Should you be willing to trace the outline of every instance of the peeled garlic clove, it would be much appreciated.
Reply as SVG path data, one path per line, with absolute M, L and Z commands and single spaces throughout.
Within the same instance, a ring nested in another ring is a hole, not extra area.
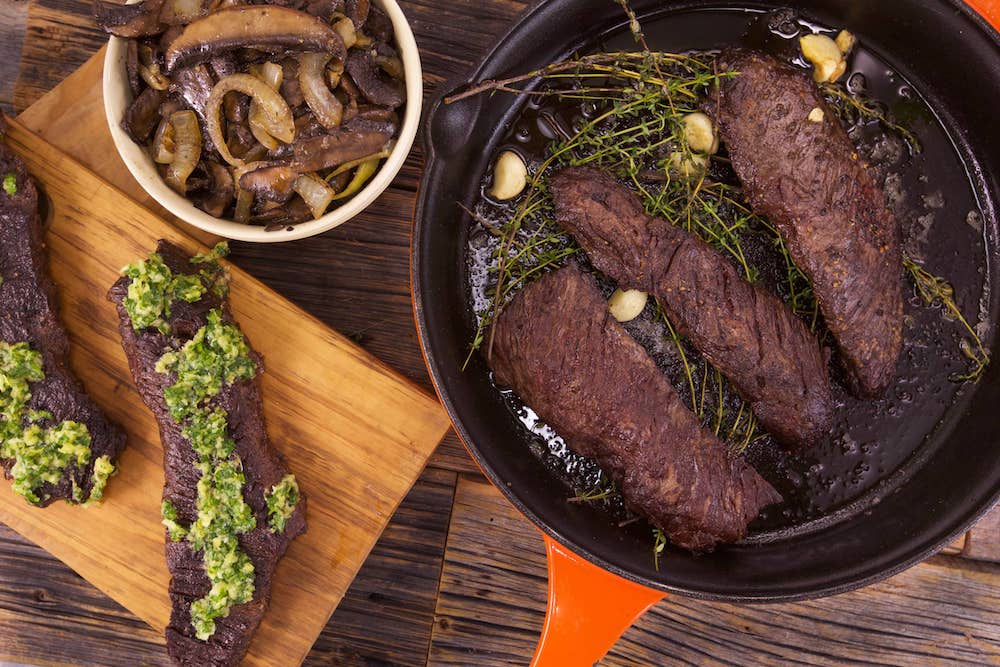
M 708 160 L 705 156 L 696 154 L 686 155 L 680 151 L 676 151 L 670 154 L 668 161 L 668 169 L 671 173 L 678 174 L 686 178 L 698 177 L 708 168 Z
M 829 80 L 831 82 L 835 82 L 839 80 L 843 75 L 846 71 L 846 61 L 841 60 L 838 64 Z
M 823 110 L 818 107 L 814 107 L 810 112 L 807 117 L 809 121 L 816 123 L 822 123 L 824 119 L 825 115 Z
M 503 151 L 498 158 L 494 167 L 493 184 L 488 194 L 496 200 L 503 201 L 514 198 L 522 192 L 527 182 L 527 168 L 521 157 L 513 151 Z
M 850 32 L 846 30 L 841 30 L 836 37 L 835 42 L 842 55 L 846 55 L 851 51 L 855 44 L 856 40 L 854 35 Z
M 717 152 L 719 145 L 718 137 L 711 119 L 703 112 L 694 112 L 684 116 L 683 121 L 684 125 L 685 139 L 691 150 L 700 153 L 713 154 Z
M 800 46 L 804 56 L 814 66 L 813 79 L 818 82 L 833 82 L 845 71 L 847 65 L 843 63 L 843 55 L 835 41 L 828 36 L 817 34 L 809 34 L 800 38 Z M 836 73 L 840 67 L 840 74 Z
M 646 305 L 648 297 L 646 292 L 631 289 L 627 290 L 616 289 L 608 301 L 608 308 L 611 315 L 619 322 L 627 322 L 639 316 L 642 312 Z

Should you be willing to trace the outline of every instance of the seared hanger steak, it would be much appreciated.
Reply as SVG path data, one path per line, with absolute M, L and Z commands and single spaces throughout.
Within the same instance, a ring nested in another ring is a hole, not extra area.
M 250 347 L 230 312 L 227 299 L 227 274 L 216 260 L 221 251 L 189 258 L 178 248 L 162 240 L 154 254 L 127 267 L 108 295 L 119 310 L 122 341 L 138 391 L 157 419 L 164 448 L 165 482 L 162 513 L 167 535 L 166 547 L 172 614 L 166 633 L 168 653 L 180 666 L 236 666 L 241 660 L 266 609 L 275 567 L 293 539 L 305 531 L 305 501 L 282 456 L 272 447 L 265 428 L 259 383 L 263 360 Z
M 125 433 L 107 418 L 84 390 L 68 365 L 69 341 L 57 314 L 56 286 L 48 274 L 43 222 L 38 209 L 38 192 L 21 159 L 0 142 L 0 360 L 0 462 L 6 477 L 13 480 L 13 490 L 35 505 L 46 506 L 59 499 L 75 504 L 100 501 L 107 481 L 115 471 L 117 459 L 125 444 Z M 0 116 L 0 138 L 5 130 Z
M 786 240 L 791 257 L 809 278 L 826 322 L 838 344 L 849 384 L 857 395 L 874 398 L 882 394 L 893 379 L 902 344 L 902 267 L 897 220 L 886 205 L 884 195 L 839 121 L 807 74 L 765 53 L 736 49 L 722 53 L 720 69 L 738 73 L 723 80 L 717 95 L 704 104 L 705 111 L 714 117 L 746 196 L 755 211 L 766 216 Z
M 596 459 L 615 481 L 629 507 L 662 529 L 674 544 L 695 551 L 709 551 L 719 543 L 737 542 L 763 507 L 781 501 L 780 495 L 743 460 L 700 424 L 647 353 L 608 312 L 607 305 L 593 277 L 570 265 L 545 276 L 518 293 L 502 312 L 496 324 L 490 362 L 499 382 L 512 388 L 580 454 Z
M 744 280 L 727 258 L 694 235 L 664 219 L 647 215 L 636 194 L 601 170 L 590 167 L 568 167 L 549 178 L 559 224 L 576 238 L 596 268 L 625 287 L 655 294 L 669 317 L 716 368 L 730 379 L 768 431 L 786 443 L 806 446 L 822 437 L 830 426 L 833 408 L 825 359 L 815 335 L 773 294 Z

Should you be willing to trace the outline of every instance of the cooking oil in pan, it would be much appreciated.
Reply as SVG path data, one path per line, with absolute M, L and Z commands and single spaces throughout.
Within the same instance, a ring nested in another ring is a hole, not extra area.
M 752 464 L 783 495 L 784 503 L 766 509 L 751 527 L 752 540 L 807 530 L 825 517 L 840 518 L 862 511 L 906 479 L 908 466 L 933 439 L 933 432 L 970 386 L 950 379 L 968 369 L 969 362 L 959 346 L 968 333 L 939 307 L 925 305 L 908 276 L 904 285 L 905 309 L 904 347 L 894 384 L 881 400 L 857 400 L 835 381 L 836 418 L 828 438 L 803 452 L 790 452 L 766 435 L 754 438 L 744 452 Z M 869 121 L 848 127 L 851 136 L 884 185 L 889 203 L 900 221 L 904 253 L 953 285 L 955 302 L 985 344 L 992 336 L 987 306 L 989 289 L 982 217 L 963 162 L 948 135 L 915 87 L 861 42 L 855 47 L 845 79 L 849 92 L 865 94 L 918 138 L 921 150 L 915 151 L 900 137 Z M 765 13 L 726 9 L 672 13 L 643 23 L 651 48 L 677 52 L 713 50 L 736 44 L 764 50 L 799 64 L 798 36 L 824 27 L 808 23 L 789 10 Z M 598 495 L 590 504 L 604 508 L 611 522 L 630 521 L 619 495 L 602 493 L 611 486 L 593 462 L 572 452 L 563 440 L 511 392 L 504 392 L 513 417 L 522 422 L 528 451 L 541 458 L 566 486 L 567 497 Z M 576 129 L 595 109 L 585 104 L 543 103 L 530 98 L 494 152 L 510 149 L 525 158 L 532 170 L 539 166 L 553 140 Z M 652 305 L 625 328 L 645 347 L 689 406 L 692 398 L 678 350 Z M 476 222 L 467 249 L 470 303 L 478 317 L 489 305 L 498 239 Z M 784 266 L 770 245 L 746 238 L 762 283 L 779 291 Z M 499 225 L 513 213 L 512 205 L 492 202 L 486 194 L 491 178 L 486 174 L 476 212 L 484 223 Z M 619 32 L 594 48 L 634 50 L 630 35 Z M 703 377 L 704 361 L 697 362 L 692 376 Z M 602 287 L 608 295 L 616 285 L 600 278 Z M 736 397 L 725 396 L 725 407 L 735 409 Z M 684 343 L 685 354 L 701 359 Z

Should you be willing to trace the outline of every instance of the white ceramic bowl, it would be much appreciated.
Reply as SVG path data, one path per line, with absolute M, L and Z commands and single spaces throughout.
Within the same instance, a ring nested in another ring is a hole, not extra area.
M 386 13 L 393 24 L 397 49 L 402 59 L 405 73 L 406 104 L 399 135 L 394 149 L 365 187 L 347 202 L 318 219 L 295 225 L 292 231 L 281 230 L 268 232 L 262 226 L 243 224 L 210 216 L 168 187 L 160 176 L 147 149 L 133 142 L 119 125 L 133 98 L 128 84 L 126 68 L 127 40 L 115 37 L 110 38 L 104 65 L 103 84 L 104 105 L 112 138 L 121 157 L 135 179 L 163 207 L 179 218 L 202 230 L 231 239 L 256 242 L 274 242 L 294 240 L 315 235 L 336 227 L 353 218 L 377 198 L 389 185 L 402 166 L 412 146 L 418 128 L 422 101 L 422 74 L 417 46 L 406 18 L 395 0 L 374 0 Z

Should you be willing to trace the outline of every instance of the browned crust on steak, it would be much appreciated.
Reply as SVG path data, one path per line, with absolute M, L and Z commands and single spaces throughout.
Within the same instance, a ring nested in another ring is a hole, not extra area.
M 747 526 L 763 507 L 780 501 L 782 497 L 739 456 L 732 454 L 719 439 L 700 425 L 642 347 L 611 316 L 593 278 L 572 265 L 545 276 L 522 290 L 504 309 L 497 320 L 490 363 L 500 383 L 511 386 L 578 454 L 593 458 L 616 483 L 628 506 L 662 529 L 674 544 L 695 551 L 709 551 L 719 543 L 735 542 L 745 537 Z
M 902 267 L 897 220 L 885 204 L 884 195 L 833 111 L 805 72 L 763 53 L 731 49 L 720 57 L 720 69 L 739 73 L 725 80 L 715 97 L 705 104 L 705 110 L 713 115 L 753 210 L 767 217 L 785 239 L 792 258 L 810 280 L 826 322 L 838 343 L 841 361 L 853 392 L 867 398 L 882 395 L 893 379 L 902 344 Z M 806 119 L 816 107 L 823 111 L 822 123 Z
M 244 499 L 254 512 L 257 528 L 239 537 L 240 544 L 253 563 L 256 575 L 253 600 L 233 607 L 228 617 L 216 619 L 216 631 L 207 641 L 197 640 L 190 616 L 191 603 L 205 595 L 211 587 L 200 556 L 185 540 L 173 542 L 166 536 L 167 564 L 171 574 L 170 591 L 172 610 L 166 636 L 168 652 L 177 664 L 187 667 L 238 666 L 265 611 L 275 568 L 292 540 L 305 531 L 305 499 L 304 494 L 281 535 L 270 531 L 265 494 L 290 471 L 284 459 L 271 445 L 264 423 L 259 379 L 264 367 L 258 353 L 250 352 L 259 369 L 255 378 L 226 386 L 212 402 L 228 412 L 229 433 L 245 472 Z M 224 323 L 236 325 L 227 301 L 208 294 L 198 303 L 174 302 L 169 322 L 174 336 L 167 336 L 151 328 L 136 333 L 122 304 L 130 279 L 123 276 L 112 288 L 108 297 L 117 305 L 120 319 L 119 330 L 136 387 L 157 420 L 164 449 L 165 482 L 162 499 L 170 501 L 177 510 L 179 522 L 187 526 L 197 518 L 196 500 L 199 474 L 194 465 L 197 455 L 168 412 L 163 391 L 174 381 L 169 375 L 155 372 L 156 363 L 167 348 L 177 349 L 206 324 L 208 311 L 221 308 Z M 156 249 L 174 274 L 197 272 L 181 249 L 162 240 Z
M 647 215 L 635 193 L 602 171 L 588 166 L 563 169 L 549 179 L 556 206 L 557 220 L 583 247 L 594 266 L 626 288 L 643 290 L 657 296 L 670 319 L 741 394 L 765 428 L 782 442 L 801 446 L 816 442 L 829 430 L 833 409 L 826 363 L 818 342 L 805 325 L 773 294 L 744 280 L 736 269 L 723 255 L 693 235 L 665 220 Z

